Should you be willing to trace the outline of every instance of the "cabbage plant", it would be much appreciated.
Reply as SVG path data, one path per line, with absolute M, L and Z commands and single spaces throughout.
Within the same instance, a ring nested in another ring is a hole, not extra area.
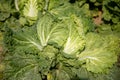
M 4 44 L 5 50 L 6 52 L 4 61 L 5 67 L 3 80 L 84 80 L 94 80 L 92 79 L 99 80 L 109 80 L 108 76 L 100 77 L 102 79 L 98 79 L 97 75 L 100 74 L 109 74 L 110 70 L 114 65 L 117 61 L 118 53 L 119 53 L 120 39 L 112 33 L 103 35 L 104 34 L 95 32 L 95 27 L 91 19 L 85 16 L 83 10 L 82 10 L 76 5 L 74 5 L 66 1 L 61 2 L 60 0 L 51 0 L 45 0 L 45 8 L 47 4 L 48 9 L 44 10 L 45 9 L 39 10 L 38 5 L 41 0 L 28 0 L 25 5 L 23 9 L 23 13 L 19 12 L 25 16 L 25 18 L 35 19 L 35 21 L 31 26 L 27 25 L 23 25 L 21 29 L 20 27 L 16 29 L 10 28 L 8 24 L 5 25 L 4 40 Z M 58 7 L 52 7 L 57 4 L 52 3 L 52 1 L 55 3 L 56 1 L 58 5 Z

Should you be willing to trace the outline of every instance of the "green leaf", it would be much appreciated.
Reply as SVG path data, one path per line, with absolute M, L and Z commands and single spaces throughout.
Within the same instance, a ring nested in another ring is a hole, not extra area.
M 84 47 L 85 43 L 84 36 L 83 24 L 80 23 L 82 22 L 78 19 L 77 18 L 76 16 L 71 16 L 74 18 L 72 19 L 73 18 L 71 18 L 67 20 L 66 21 L 66 25 L 67 25 L 69 30 L 69 34 L 67 35 L 69 35 L 65 44 L 64 43 L 64 47 L 63 52 L 67 54 L 72 54 L 77 52 L 78 51 L 82 51 Z M 74 19 L 75 18 L 75 21 Z
M 103 10 L 104 12 L 102 16 L 105 20 L 110 21 L 112 17 L 112 13 L 111 15 L 109 12 L 105 7 L 104 5 Z
M 50 0 L 49 5 L 49 10 L 53 9 L 57 7 L 59 7 L 64 4 L 66 4 L 70 1 L 68 0 Z
M 5 21 L 10 15 L 10 13 L 2 12 L 0 12 L 0 21 Z
M 29 18 L 33 20 L 36 20 L 37 18 L 38 13 L 38 9 L 37 0 L 28 0 L 28 1 L 25 5 L 23 11 L 24 16 Z
M 89 75 L 87 70 L 84 68 L 83 67 L 79 68 L 75 69 L 77 68 L 71 68 L 73 73 L 76 74 L 77 77 L 81 80 L 88 80 L 89 79 Z
M 54 59 L 56 54 L 58 54 L 58 50 L 52 46 L 48 46 L 50 45 L 46 46 L 42 52 L 43 53 L 39 53 L 45 55 L 46 57 L 50 59 Z
M 72 80 L 74 74 L 73 74 L 71 69 L 68 67 L 64 67 L 66 66 L 59 65 L 58 69 L 53 70 L 50 72 L 51 76 L 52 79 L 50 80 L 62 80 L 60 79 L 67 80 Z M 73 80 L 74 80 L 74 79 L 73 78 Z
M 96 0 L 89 0 L 92 2 L 96 2 Z
M 27 27 L 29 28 L 25 28 L 22 30 L 18 30 L 15 32 L 14 33 L 14 38 L 13 36 L 14 40 L 14 46 L 16 47 L 15 51 L 22 51 L 25 52 L 23 51 L 30 53 L 36 53 L 42 50 L 43 47 L 42 47 L 38 38 L 38 36 L 36 30 L 34 28 L 36 27 Z
M 39 72 L 39 65 L 37 61 L 37 58 L 34 56 L 29 54 L 25 55 L 23 52 L 21 55 L 21 52 L 19 52 L 15 53 L 15 54 L 11 56 L 12 55 L 8 54 L 7 55 L 4 61 L 6 65 L 4 73 L 4 75 L 3 79 L 12 80 L 24 80 L 22 79 L 29 80 L 34 80 L 32 79 L 37 80 L 42 80 Z
M 56 23 L 56 21 L 55 21 L 53 16 L 53 19 L 51 15 L 44 15 L 43 18 L 42 16 L 38 22 L 37 27 L 37 33 L 40 40 L 42 46 L 46 46 L 48 43 L 52 44 L 50 43 L 54 43 L 58 44 L 58 46 L 64 45 L 62 44 L 64 43 L 67 36 L 68 30 L 67 32 L 67 28 L 64 26 L 64 22 L 62 21 Z
M 72 5 L 67 3 L 68 4 L 65 4 L 59 7 L 57 7 L 51 10 L 50 11 L 51 14 L 59 18 L 60 19 L 65 19 L 73 14 L 77 14 L 79 12 L 78 8 L 79 9 L 78 7 Z
M 62 80 L 60 79 L 65 80 L 70 80 L 70 76 L 66 71 L 62 70 L 56 70 L 56 74 L 55 72 L 56 76 L 56 80 Z
M 104 36 L 103 37 L 97 34 L 93 33 L 89 33 L 86 37 L 86 46 L 84 51 L 79 55 L 79 59 L 80 61 L 84 61 L 86 63 L 82 65 L 84 66 L 83 67 L 87 68 L 87 70 L 95 73 L 101 73 L 108 72 L 109 68 L 111 68 L 113 65 L 117 60 L 117 56 L 116 49 L 119 47 L 116 45 L 119 45 L 117 40 L 116 39 L 118 38 L 112 38 L 114 37 L 110 35 Z
M 14 11 L 15 8 L 13 7 L 14 5 L 12 0 L 6 1 L 8 0 L 0 0 L 0 11 L 2 12 L 6 12 L 10 13 L 10 12 Z

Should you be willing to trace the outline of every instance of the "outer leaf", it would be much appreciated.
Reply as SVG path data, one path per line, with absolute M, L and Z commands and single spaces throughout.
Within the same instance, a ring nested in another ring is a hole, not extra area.
M 9 13 L 14 11 L 13 5 L 14 7 L 14 5 L 12 0 L 6 1 L 8 0 L 0 0 L 0 11 L 3 12 L 8 12 Z
M 85 61 L 85 64 L 82 66 L 88 69 L 87 70 L 95 73 L 99 73 L 108 72 L 108 69 L 112 67 L 115 62 L 117 61 L 117 57 L 116 50 L 118 46 L 116 45 L 120 45 L 116 42 L 119 42 L 116 40 L 118 39 L 113 36 L 109 36 L 109 34 L 106 38 L 104 35 L 104 38 L 97 34 L 91 33 L 86 36 L 87 37 L 86 40 L 87 40 L 85 52 L 84 50 L 79 56 L 79 60 L 81 61 Z
M 70 76 L 71 77 L 66 71 L 62 70 L 58 70 L 54 71 L 56 73 L 52 75 L 56 78 L 53 79 L 58 80 L 62 80 L 60 79 L 65 80 L 70 80 Z
M 90 21 L 88 16 L 85 16 L 87 15 L 85 14 L 90 15 L 88 10 L 86 11 L 85 12 L 87 6 L 87 10 L 88 8 L 87 4 L 85 8 L 80 8 L 79 9 L 78 4 L 74 4 L 66 3 L 64 4 L 63 4 L 58 7 L 51 9 L 50 12 L 51 14 L 59 18 L 60 19 L 66 19 L 70 17 L 71 15 L 75 15 L 73 21 L 74 19 L 76 23 L 78 21 L 77 25 L 78 24 L 80 24 L 84 26 L 84 32 L 86 32 L 94 30 L 94 26 L 92 20 L 91 22 L 91 18 Z
M 49 7 L 50 10 L 60 6 L 64 4 L 66 4 L 70 1 L 68 0 L 50 0 Z
M 16 52 L 12 55 L 13 54 L 7 54 L 4 61 L 5 61 L 6 67 L 4 73 L 4 79 L 7 80 L 24 80 L 22 79 L 29 80 L 41 80 L 45 78 L 43 76 L 47 75 L 48 72 L 51 66 L 52 62 L 54 56 L 53 56 L 49 54 L 54 54 L 56 51 L 56 49 L 54 49 L 53 48 L 49 46 L 45 48 L 45 51 L 41 52 L 40 51 L 37 55 L 35 54 L 28 54 L 27 52 L 19 51 L 14 51 Z M 51 51 L 47 48 L 52 48 L 52 49 Z M 27 44 L 26 46 L 28 46 Z M 47 55 L 48 54 L 50 55 Z
M 4 21 L 11 15 L 9 13 L 1 12 L 0 13 L 0 21 Z
M 65 3 L 67 4 L 62 4 L 61 6 L 54 8 L 50 11 L 52 15 L 53 14 L 55 16 L 56 16 L 60 19 L 66 18 L 72 15 L 73 14 L 78 14 L 79 10 L 79 8 L 70 4 L 71 3 Z
M 80 67 L 80 68 L 75 69 L 77 68 L 71 68 L 73 73 L 77 75 L 76 76 L 79 78 L 76 80 L 88 80 L 89 78 L 88 71 L 84 68 Z
M 62 80 L 60 79 L 64 80 L 77 80 L 72 77 L 76 74 L 72 73 L 72 72 L 70 68 L 69 67 L 65 67 L 60 65 L 58 68 L 59 69 L 53 70 L 50 72 L 51 76 L 51 80 Z M 72 79 L 72 78 L 73 78 L 74 79 Z
M 14 46 L 16 47 L 15 50 L 16 51 L 22 51 L 25 52 L 23 51 L 30 53 L 34 53 L 38 52 L 42 50 L 42 47 L 38 38 L 36 37 L 38 37 L 37 34 L 37 33 L 34 29 L 34 27 L 30 27 L 32 28 L 25 28 L 22 30 L 18 31 L 15 33 L 14 34 L 14 38 L 13 36 L 14 40 Z
M 89 73 L 89 80 L 119 80 L 119 77 L 120 73 L 119 75 L 120 70 L 119 67 L 115 66 L 110 70 L 111 71 L 107 74 L 97 74 Z
M 40 75 L 39 72 L 39 65 L 37 61 L 37 58 L 35 56 L 31 55 L 27 54 L 29 55 L 25 55 L 23 52 L 22 54 L 18 52 L 17 54 L 12 55 L 12 56 L 8 54 L 5 59 L 5 63 L 7 63 L 6 66 L 7 64 L 5 71 L 4 70 L 4 75 L 3 79 L 6 80 L 25 80 L 23 79 L 28 80 L 34 80 L 32 79 L 37 80 L 42 80 Z
M 58 50 L 52 46 L 48 46 L 50 45 L 46 46 L 42 52 L 43 53 L 39 53 L 42 54 L 48 58 L 50 59 L 54 59 L 56 54 L 58 54 Z

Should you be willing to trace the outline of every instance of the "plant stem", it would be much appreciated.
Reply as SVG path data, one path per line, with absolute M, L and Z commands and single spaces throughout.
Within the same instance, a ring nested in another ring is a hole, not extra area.
M 15 6 L 17 11 L 19 11 L 18 2 L 18 0 L 15 0 Z
M 44 15 L 48 9 L 50 0 L 45 0 L 45 5 L 43 13 Z

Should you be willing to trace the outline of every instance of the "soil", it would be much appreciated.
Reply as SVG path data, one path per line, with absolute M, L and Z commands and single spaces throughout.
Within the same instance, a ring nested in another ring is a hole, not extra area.
M 2 63 L 3 56 L 2 55 L 3 49 L 0 45 L 0 80 L 2 79 L 2 74 L 3 76 L 2 71 L 3 71 L 2 68 L 3 67 L 1 63 Z
M 99 25 L 103 23 L 102 18 L 102 11 L 98 11 L 97 16 L 93 16 L 93 20 L 96 25 Z
M 2 55 L 3 49 L 0 45 L 0 64 L 3 58 Z

